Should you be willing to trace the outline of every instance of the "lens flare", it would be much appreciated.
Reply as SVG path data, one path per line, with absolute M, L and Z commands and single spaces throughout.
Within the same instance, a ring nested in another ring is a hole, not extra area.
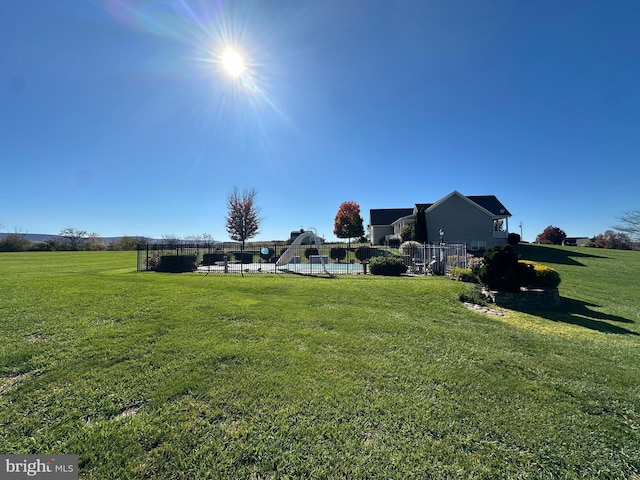
M 140 67 L 136 77 L 152 86 L 157 78 L 172 82 L 176 88 L 167 90 L 163 105 L 186 106 L 182 111 L 198 122 L 197 132 L 203 143 L 203 152 L 212 144 L 211 139 L 225 130 L 240 139 L 252 138 L 252 143 L 260 146 L 265 157 L 271 157 L 270 149 L 274 131 L 283 129 L 296 129 L 279 104 L 277 95 L 285 89 L 286 84 L 280 81 L 281 71 L 273 43 L 264 40 L 265 27 L 261 13 L 253 3 L 189 0 L 103 0 L 104 9 L 121 24 L 161 39 L 158 44 L 164 46 L 155 50 Z
M 222 64 L 225 70 L 230 76 L 235 78 L 241 76 L 245 72 L 246 68 L 245 62 L 240 54 L 236 50 L 232 49 L 228 49 L 223 53 L 222 58 Z

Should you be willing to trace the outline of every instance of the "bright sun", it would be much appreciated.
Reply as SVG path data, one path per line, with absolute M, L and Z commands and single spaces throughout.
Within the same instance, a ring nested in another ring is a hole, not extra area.
M 227 49 L 224 53 L 222 57 L 222 64 L 225 70 L 230 76 L 234 77 L 238 77 L 242 75 L 246 69 L 246 66 L 242 57 L 238 52 L 232 49 Z

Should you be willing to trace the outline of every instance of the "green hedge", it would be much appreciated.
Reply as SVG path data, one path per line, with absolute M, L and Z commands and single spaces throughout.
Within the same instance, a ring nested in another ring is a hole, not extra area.
M 244 264 L 253 263 L 253 259 L 254 255 L 252 252 L 234 252 L 233 254 L 236 261 L 239 261 Z
M 224 261 L 225 254 L 221 252 L 216 252 L 218 253 L 209 253 L 203 254 L 203 258 L 202 263 L 204 265 L 212 265 L 216 263 L 214 262 L 219 262 Z
M 371 274 L 377 275 L 397 276 L 406 273 L 407 267 L 401 259 L 396 257 L 373 257 L 370 261 L 369 266 Z
M 162 255 L 155 269 L 157 272 L 176 273 L 193 272 L 196 268 L 196 255 Z

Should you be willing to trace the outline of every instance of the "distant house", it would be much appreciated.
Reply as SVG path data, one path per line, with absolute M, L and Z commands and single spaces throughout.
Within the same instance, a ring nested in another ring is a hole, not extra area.
M 290 236 L 288 243 L 293 243 L 294 240 L 306 231 L 303 228 L 298 231 L 291 231 Z M 309 245 L 312 243 L 311 239 L 304 239 L 301 244 L 304 245 Z
M 415 225 L 417 213 L 422 209 L 425 213 L 428 243 L 438 243 L 442 240 L 447 243 L 457 243 L 466 244 L 468 250 L 482 250 L 507 243 L 508 231 L 508 218 L 512 215 L 494 195 L 474 196 L 466 196 L 456 191 L 454 191 L 433 203 L 416 204 L 413 208 L 371 209 L 370 214 L 369 232 L 372 245 L 381 244 L 393 238 L 399 238 L 404 227 Z
M 565 241 L 563 243 L 564 245 L 569 246 L 580 246 L 587 245 L 590 243 L 590 239 L 587 237 L 566 237 Z

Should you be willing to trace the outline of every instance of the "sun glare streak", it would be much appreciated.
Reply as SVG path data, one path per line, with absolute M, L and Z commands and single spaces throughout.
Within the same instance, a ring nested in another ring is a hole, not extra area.
M 275 132 L 282 129 L 296 130 L 291 120 L 279 105 L 278 93 L 283 91 L 286 84 L 279 80 L 280 71 L 272 44 L 270 49 L 262 34 L 265 29 L 257 10 L 249 3 L 200 2 L 187 0 L 176 0 L 151 4 L 143 0 L 104 0 L 105 9 L 116 19 L 131 28 L 169 39 L 175 44 L 175 49 L 167 49 L 148 60 L 145 68 L 150 74 L 149 81 L 157 75 L 172 79 L 178 87 L 167 92 L 168 103 L 188 105 L 188 113 L 199 125 L 198 132 L 204 142 L 208 142 L 220 132 L 227 131 L 243 139 L 250 139 L 258 144 L 266 157 L 272 157 L 271 147 Z

